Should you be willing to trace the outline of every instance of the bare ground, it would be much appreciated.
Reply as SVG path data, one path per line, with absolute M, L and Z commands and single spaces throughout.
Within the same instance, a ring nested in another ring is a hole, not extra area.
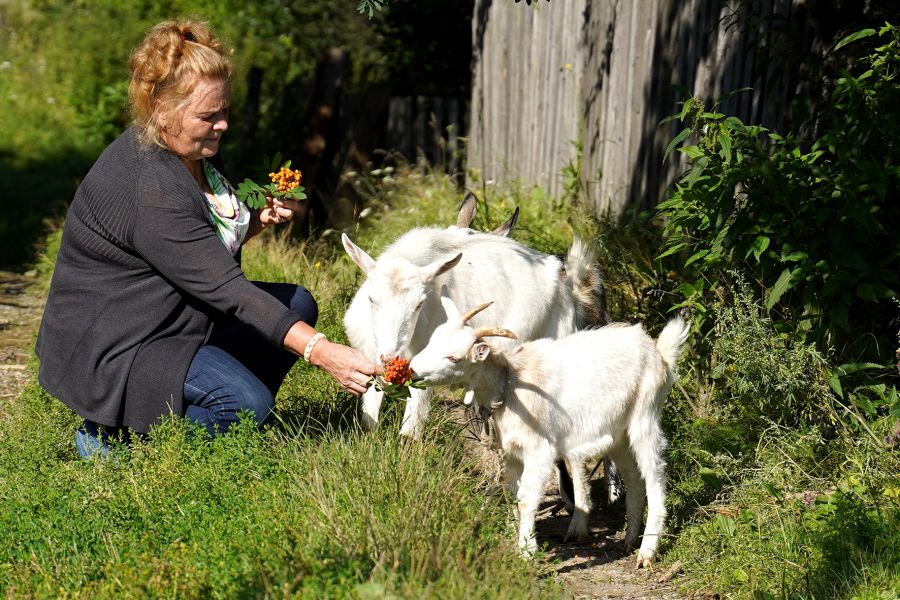
M 37 290 L 37 281 L 33 274 L 20 274 L 0 270 L 0 419 L 4 413 L 5 406 L 20 395 L 31 376 L 28 365 L 35 334 L 41 317 L 43 306 L 43 298 Z

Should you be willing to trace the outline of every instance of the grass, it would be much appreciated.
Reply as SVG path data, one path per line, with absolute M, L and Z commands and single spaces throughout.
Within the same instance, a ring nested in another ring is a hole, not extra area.
M 117 450 L 111 460 L 83 462 L 76 456 L 71 435 L 79 419 L 37 386 L 31 386 L 0 422 L 0 588 L 10 597 L 329 597 L 552 598 L 566 595 L 542 561 L 522 561 L 515 552 L 512 510 L 504 498 L 488 493 L 488 482 L 463 449 L 458 428 L 439 404 L 422 443 L 408 443 L 396 434 L 403 407 L 386 405 L 381 427 L 370 435 L 359 430 L 357 399 L 341 392 L 329 377 L 301 362 L 289 375 L 279 394 L 276 424 L 260 434 L 248 425 L 211 441 L 178 418 L 164 423 L 147 439 Z M 770 324 L 738 288 L 718 310 L 718 328 L 706 339 L 695 341 L 680 365 L 681 382 L 666 403 L 665 426 L 669 438 L 670 534 L 664 541 L 661 570 L 681 560 L 683 575 L 676 581 L 686 595 L 702 588 L 729 598 L 896 598 L 900 589 L 900 485 L 898 452 L 875 441 L 891 432 L 892 418 L 871 420 L 874 437 L 842 421 L 821 381 L 825 359 L 802 344 L 774 335 Z M 652 331 L 659 331 L 678 275 L 652 259 L 659 237 L 647 224 L 622 225 L 581 217 L 574 208 L 560 210 L 537 190 L 486 187 L 475 226 L 486 230 L 505 220 L 517 204 L 523 209 L 516 237 L 547 252 L 562 252 L 575 234 L 596 240 L 614 319 L 646 322 Z M 410 226 L 453 224 L 461 196 L 446 177 L 397 168 L 351 175 L 352 183 L 371 209 L 349 227 L 350 237 L 374 256 Z M 303 282 L 320 302 L 320 328 L 333 339 L 345 340 L 340 318 L 362 275 L 339 247 L 337 232 L 325 232 L 314 242 L 267 234 L 247 246 L 242 260 L 251 279 Z M 49 237 L 37 271 L 49 277 L 59 235 Z

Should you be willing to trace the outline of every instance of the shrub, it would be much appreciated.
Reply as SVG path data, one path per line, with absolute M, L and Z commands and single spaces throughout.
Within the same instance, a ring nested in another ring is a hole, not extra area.
M 668 239 L 662 256 L 684 251 L 688 257 L 683 264 L 690 279 L 679 287 L 686 305 L 694 306 L 704 316 L 709 303 L 709 290 L 720 284 L 726 270 L 739 267 L 766 288 L 765 308 L 776 312 L 787 326 L 807 333 L 812 340 L 836 346 L 843 356 L 864 356 L 883 360 L 893 308 L 889 300 L 900 290 L 900 248 L 894 235 L 900 225 L 900 145 L 895 138 L 900 124 L 900 86 L 896 80 L 900 63 L 900 29 L 887 25 L 878 33 L 884 43 L 866 54 L 847 57 L 851 65 L 840 73 L 831 95 L 830 112 L 822 124 L 823 133 L 806 151 L 800 141 L 707 109 L 699 99 L 686 100 L 678 117 L 689 125 L 671 142 L 668 151 L 694 134 L 698 142 L 678 148 L 689 157 L 690 167 L 660 208 L 668 219 L 665 228 Z M 864 36 L 845 38 L 847 44 Z

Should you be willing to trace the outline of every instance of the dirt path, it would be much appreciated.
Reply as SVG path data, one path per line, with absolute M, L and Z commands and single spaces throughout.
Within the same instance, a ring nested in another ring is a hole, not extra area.
M 0 271 L 0 419 L 6 404 L 19 396 L 31 376 L 28 366 L 35 333 L 39 323 L 43 307 L 43 297 L 36 289 L 37 279 L 32 275 Z

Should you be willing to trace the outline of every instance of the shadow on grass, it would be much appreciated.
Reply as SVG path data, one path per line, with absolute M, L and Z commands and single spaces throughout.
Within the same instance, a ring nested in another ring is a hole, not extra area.
M 43 237 L 49 220 L 61 218 L 78 185 L 97 157 L 91 154 L 61 145 L 58 150 L 37 160 L 21 159 L 12 149 L 0 147 L 0 188 L 4 192 L 0 198 L 0 239 L 4 240 L 0 248 L 0 267 L 13 270 L 20 270 L 34 262 L 37 248 Z
M 876 506 L 857 494 L 839 492 L 817 499 L 815 506 L 807 515 L 812 541 L 822 554 L 822 562 L 808 574 L 805 593 L 821 597 L 842 597 L 851 595 L 858 587 L 878 586 L 879 582 L 888 583 L 883 578 L 892 579 L 897 577 L 900 560 L 900 508 L 888 501 L 878 502 Z

